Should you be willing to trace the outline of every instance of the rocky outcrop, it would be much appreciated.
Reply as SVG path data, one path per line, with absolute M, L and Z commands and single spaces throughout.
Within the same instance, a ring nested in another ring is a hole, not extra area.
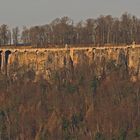
M 18 68 L 26 66 L 27 68 L 35 70 L 36 73 L 44 73 L 47 78 L 49 74 L 50 75 L 53 70 L 57 70 L 65 67 L 66 68 L 72 70 L 75 66 L 80 65 L 88 64 L 90 65 L 94 63 L 96 67 L 95 68 L 96 74 L 99 75 L 103 75 L 101 74 L 105 72 L 107 73 L 108 62 L 114 62 L 116 66 L 117 65 L 124 68 L 124 70 L 128 70 L 131 75 L 135 76 L 140 77 L 140 47 L 136 45 L 135 49 L 130 46 L 125 46 L 120 47 L 105 47 L 97 48 L 93 47 L 87 48 L 74 48 L 42 49 L 11 49 L 1 49 L 0 52 L 0 62 L 1 72 L 3 72 L 9 74 L 13 69 L 17 69 L 18 71 Z

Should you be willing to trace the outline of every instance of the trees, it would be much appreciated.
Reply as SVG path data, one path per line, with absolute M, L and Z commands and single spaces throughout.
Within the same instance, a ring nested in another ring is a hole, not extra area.
M 12 35 L 11 30 L 8 30 L 8 33 L 9 45 L 12 45 Z
M 129 14 L 125 13 L 121 16 L 120 26 L 121 24 L 121 42 L 124 44 L 130 44 L 132 42 L 131 37 L 131 16 Z
M 84 36 L 88 39 L 86 39 L 87 44 L 94 44 L 95 42 L 95 31 L 96 25 L 95 20 L 90 18 L 91 19 L 87 19 L 86 22 L 86 28 L 85 26 L 87 34 Z
M 61 17 L 63 18 L 58 18 L 52 21 L 50 25 L 51 29 L 51 33 L 52 37 L 51 42 L 52 40 L 51 44 L 65 45 L 66 44 L 73 44 L 73 40 L 74 36 L 72 35 L 74 35 L 73 20 L 72 20 L 68 17 Z
M 38 47 L 39 45 L 39 33 L 38 35 L 39 31 L 39 27 L 37 26 L 33 27 L 31 27 L 29 33 L 30 31 L 30 37 L 31 43 L 33 47 Z
M 19 29 L 20 28 L 16 27 L 12 29 L 12 33 L 13 43 L 16 47 L 17 46 L 19 42 Z
M 29 45 L 30 45 L 31 41 L 30 43 L 30 37 L 29 30 L 25 25 L 22 30 L 21 36 L 21 40 L 24 45 L 24 46 Z
M 67 17 L 57 18 L 53 20 L 50 24 L 47 24 L 39 26 L 32 26 L 28 28 L 24 26 L 21 33 L 21 40 L 24 45 L 24 46 L 31 45 L 34 47 L 47 47 L 50 45 L 54 46 L 55 45 L 60 45 L 64 46 L 66 44 L 71 45 L 75 45 L 79 44 L 88 45 L 93 44 L 97 46 L 110 45 L 119 45 L 124 44 L 122 45 L 131 44 L 134 40 L 136 43 L 140 43 L 140 19 L 127 13 L 125 13 L 119 18 L 114 18 L 110 15 L 105 15 L 107 16 L 102 15 L 96 19 L 90 18 L 84 21 L 81 21 L 77 23 L 74 23 L 74 22 L 71 18 Z M 8 26 L 4 24 L 0 26 L 0 45 L 9 45 L 12 41 L 15 46 L 18 45 L 19 41 L 20 32 L 18 27 L 13 28 L 12 33 L 12 38 L 11 36 L 11 32 L 8 27 Z
M 9 33 L 8 35 L 9 31 L 8 26 L 5 24 L 4 24 L 0 26 L 0 45 L 2 46 L 3 45 L 7 45 L 9 42 Z
M 45 45 L 46 39 L 45 31 L 44 27 L 40 26 L 34 26 L 36 27 L 31 27 L 29 33 L 30 31 L 29 36 L 30 34 L 30 40 L 33 47 L 45 47 L 46 43 Z

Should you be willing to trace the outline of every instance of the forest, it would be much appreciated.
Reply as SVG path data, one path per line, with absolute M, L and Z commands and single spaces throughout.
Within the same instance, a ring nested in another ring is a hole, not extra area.
M 67 17 L 58 18 L 54 19 L 51 23 L 43 25 L 34 26 L 28 27 L 24 26 L 21 30 L 18 26 L 12 29 L 9 28 L 7 24 L 2 24 L 0 27 L 0 46 L 12 45 L 16 46 L 21 45 L 28 46 L 30 45 L 34 47 L 43 47 L 60 46 L 58 45 L 64 46 L 65 44 L 72 45 L 91 45 L 91 44 L 96 46 L 111 45 L 125 45 L 132 44 L 133 40 L 134 41 L 138 44 L 140 43 L 140 19 L 127 13 L 125 13 L 119 18 L 113 17 L 110 15 L 105 15 L 107 16 L 102 15 L 96 19 L 92 18 L 88 18 L 87 20 L 78 22 L 79 23 L 74 23 L 74 22 L 71 18 Z
M 100 77 L 97 76 L 95 70 L 98 67 L 96 62 L 93 62 L 90 66 L 87 61 L 70 68 L 65 67 L 58 70 L 54 70 L 49 80 L 44 79 L 41 73 L 36 79 L 35 72 L 31 67 L 30 69 L 25 66 L 11 70 L 9 75 L 0 74 L 0 139 L 3 140 L 140 140 L 140 81 L 131 81 L 131 73 L 129 73 L 126 66 L 117 64 L 114 60 L 109 60 L 105 63 L 107 74 L 104 74 Z M 14 74 L 16 70 L 16 77 Z

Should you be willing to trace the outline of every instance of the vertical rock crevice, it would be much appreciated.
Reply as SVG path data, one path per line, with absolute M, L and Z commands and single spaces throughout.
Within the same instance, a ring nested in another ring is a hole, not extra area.
M 5 64 L 5 69 L 4 69 L 6 76 L 7 74 L 8 70 L 7 67 L 8 69 L 8 65 L 9 59 L 8 61 L 9 57 L 9 56 L 12 52 L 10 50 L 6 50 L 8 51 L 5 51 L 5 62 L 4 66 Z
M 1 73 L 2 61 L 2 50 L 0 50 L 0 71 Z

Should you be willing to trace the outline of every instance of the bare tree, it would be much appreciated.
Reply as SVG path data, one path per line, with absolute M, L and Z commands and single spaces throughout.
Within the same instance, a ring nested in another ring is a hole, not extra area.
M 20 28 L 16 27 L 12 29 L 13 44 L 16 46 L 17 46 L 19 42 L 19 29 Z
M 7 45 L 9 40 L 8 32 L 9 30 L 7 25 L 4 24 L 0 26 L 0 45 Z
M 50 23 L 42 26 L 34 26 L 30 28 L 23 27 L 22 36 L 21 34 L 21 39 L 24 45 L 30 44 L 35 47 L 48 47 L 49 44 L 54 45 L 76 44 L 81 44 L 86 45 L 90 44 L 99 45 L 107 45 L 111 44 L 115 45 L 126 44 L 131 44 L 134 40 L 136 43 L 140 43 L 140 20 L 134 16 L 132 16 L 128 13 L 124 13 L 121 17 L 122 18 L 114 18 L 110 15 L 105 16 L 101 15 L 99 18 L 95 19 L 90 18 L 85 21 L 81 21 L 76 24 L 75 25 L 73 21 L 71 18 L 67 17 L 57 18 Z M 4 25 L 1 30 L 1 35 L 0 40 L 1 44 L 4 44 L 6 36 L 4 37 Z M 16 36 L 17 33 L 17 29 L 14 29 L 14 32 L 13 41 L 15 45 L 17 41 Z
M 21 35 L 21 40 L 24 45 L 24 46 L 32 44 L 31 43 L 30 38 L 29 29 L 25 26 L 24 25 Z

